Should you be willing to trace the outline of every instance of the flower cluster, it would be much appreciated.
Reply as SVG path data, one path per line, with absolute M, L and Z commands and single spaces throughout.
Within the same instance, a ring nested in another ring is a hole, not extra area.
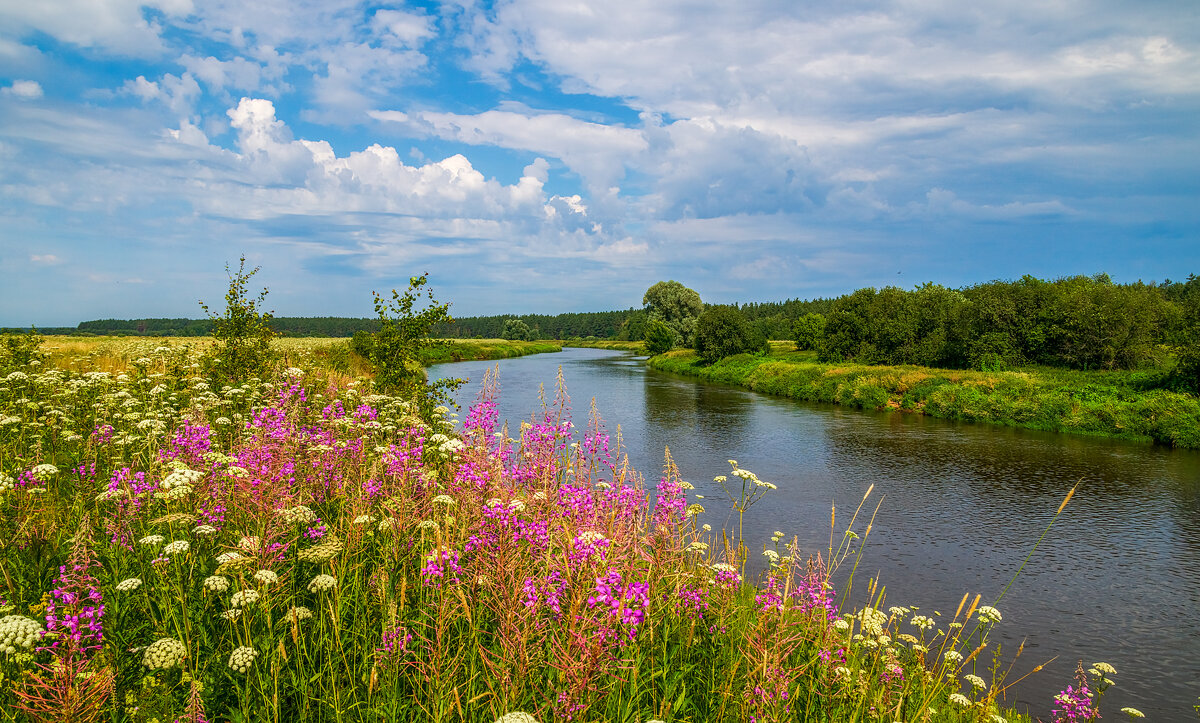
M 258 654 L 254 647 L 242 646 L 237 648 L 231 653 L 227 664 L 229 668 L 238 673 L 244 674 L 248 672 Z
M 19 649 L 29 650 L 41 636 L 43 632 L 42 626 L 35 620 L 19 615 L 9 615 L 0 619 L 0 649 L 6 656 L 14 654 Z
M 310 581 L 307 587 L 310 593 L 316 593 L 321 592 L 335 588 L 337 583 L 336 578 L 327 574 L 319 574 Z
M 151 670 L 168 669 L 181 665 L 186 656 L 186 649 L 183 643 L 173 638 L 165 637 L 156 641 L 146 648 L 143 655 L 143 665 Z

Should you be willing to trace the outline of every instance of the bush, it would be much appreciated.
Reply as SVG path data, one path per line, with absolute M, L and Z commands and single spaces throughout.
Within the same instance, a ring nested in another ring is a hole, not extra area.
M 726 357 L 744 353 L 765 352 L 768 348 L 767 339 L 744 318 L 740 312 L 732 306 L 718 305 L 710 307 L 700 315 L 696 323 L 694 342 L 696 352 L 707 362 L 712 363 Z
M 502 338 L 506 340 L 527 341 L 535 341 L 536 335 L 523 320 L 513 318 L 505 321 L 502 333 Z
M 245 272 L 245 256 L 239 258 L 239 271 L 230 276 L 224 315 L 218 316 L 201 300 L 200 306 L 212 321 L 212 337 L 217 341 L 202 357 L 201 366 L 215 385 L 234 385 L 250 377 L 266 378 L 277 360 L 271 345 L 275 335 L 269 324 L 272 318 L 272 312 L 259 312 L 268 292 L 265 287 L 255 300 L 247 296 L 247 287 L 250 280 L 261 268 L 257 266 L 249 272 Z M 230 269 L 226 264 L 227 275 Z
M 644 343 L 649 354 L 656 355 L 669 351 L 677 345 L 677 335 L 671 327 L 659 319 L 652 319 L 644 324 Z
M 810 313 L 795 320 L 792 326 L 792 334 L 796 344 L 796 349 L 802 351 L 815 350 L 823 338 L 826 320 L 824 315 L 816 313 Z
M 445 340 L 429 338 L 430 331 L 436 324 L 450 324 L 453 320 L 448 312 L 449 304 L 436 302 L 432 290 L 426 288 L 424 308 L 417 308 L 421 289 L 428 283 L 428 273 L 410 278 L 407 290 L 402 294 L 393 289 L 391 302 L 374 292 L 374 306 L 380 320 L 380 329 L 373 337 L 368 356 L 376 372 L 375 385 L 382 391 L 407 397 L 416 401 L 423 419 L 432 419 L 434 407 L 440 404 L 452 404 L 449 393 L 466 382 L 462 379 L 441 379 L 429 385 L 421 359 L 421 350 L 448 345 Z
M 45 339 L 32 328 L 29 333 L 4 334 L 0 339 L 0 371 L 6 372 L 31 366 L 39 366 L 44 362 L 48 355 L 39 348 Z

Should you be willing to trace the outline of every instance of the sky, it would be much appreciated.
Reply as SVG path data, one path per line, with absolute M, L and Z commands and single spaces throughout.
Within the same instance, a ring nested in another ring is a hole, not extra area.
M 0 0 L 0 326 L 67 326 L 98 318 L 201 317 L 200 299 L 222 308 L 229 266 L 261 267 L 253 286 L 269 288 L 266 306 L 281 316 L 373 316 L 372 298 L 428 271 L 433 292 L 458 316 L 610 310 L 640 306 L 645 289 L 658 280 L 679 280 L 713 304 L 836 296 L 865 286 L 967 285 L 1029 274 L 1043 278 L 1107 272 L 1118 282 L 1180 279 L 1200 271 L 1200 8 L 1195 0 L 822 1 L 794 0 L 526 0 L 369 3 L 344 0 Z

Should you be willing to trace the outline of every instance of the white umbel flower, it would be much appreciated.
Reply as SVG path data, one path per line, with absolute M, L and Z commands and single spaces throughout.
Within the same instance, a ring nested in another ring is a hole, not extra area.
M 152 670 L 167 669 L 179 666 L 186 657 L 186 649 L 182 642 L 172 638 L 166 637 L 156 641 L 146 648 L 143 657 L 143 665 Z
M 29 650 L 41 636 L 43 629 L 39 623 L 33 619 L 18 615 L 10 615 L 0 619 L 0 651 L 6 656 L 14 654 L 20 649 Z
M 116 589 L 119 591 L 126 592 L 135 590 L 142 585 L 142 579 L 134 577 L 123 580 L 116 585 Z
M 336 586 L 336 578 L 327 574 L 320 574 L 313 578 L 307 586 L 310 592 L 315 593 L 331 589 Z
M 244 674 L 248 672 L 258 654 L 258 653 L 253 647 L 243 646 L 237 648 L 232 652 L 228 661 L 228 667 L 236 672 Z

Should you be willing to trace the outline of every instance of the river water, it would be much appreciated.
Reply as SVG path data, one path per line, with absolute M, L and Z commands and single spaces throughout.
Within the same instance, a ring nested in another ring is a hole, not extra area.
M 1025 643 L 1008 679 L 1017 679 L 1041 663 L 1045 668 L 1011 690 L 1006 702 L 1048 721 L 1054 695 L 1069 683 L 1077 661 L 1111 663 L 1119 672 L 1101 704 L 1107 720 L 1121 720 L 1120 707 L 1133 706 L 1155 721 L 1194 721 L 1200 690 L 1200 453 L 1116 441 L 939 420 L 910 414 L 863 412 L 778 398 L 654 371 L 626 352 L 569 348 L 562 352 L 499 361 L 500 412 L 514 434 L 539 406 L 539 386 L 553 400 L 556 374 L 561 366 L 577 427 L 585 427 L 592 400 L 614 440 L 618 429 L 633 467 L 656 485 L 667 446 L 684 479 L 694 484 L 707 511 L 701 519 L 718 528 L 738 525 L 713 477 L 730 471 L 729 458 L 779 487 L 747 512 L 745 538 L 751 551 L 761 550 L 775 529 L 798 538 L 804 551 L 818 553 L 829 547 L 831 505 L 837 504 L 839 530 L 872 484 L 867 507 L 879 506 L 854 583 L 855 599 L 865 595 L 867 578 L 878 576 L 887 593 L 887 605 L 913 605 L 951 617 L 964 593 L 981 593 L 987 605 L 1003 591 L 1073 485 L 1080 487 L 998 606 L 1004 619 L 991 639 L 1000 643 L 1006 662 Z M 466 362 L 430 368 L 430 377 L 469 377 L 457 398 L 465 409 L 475 398 L 485 370 L 498 362 Z

